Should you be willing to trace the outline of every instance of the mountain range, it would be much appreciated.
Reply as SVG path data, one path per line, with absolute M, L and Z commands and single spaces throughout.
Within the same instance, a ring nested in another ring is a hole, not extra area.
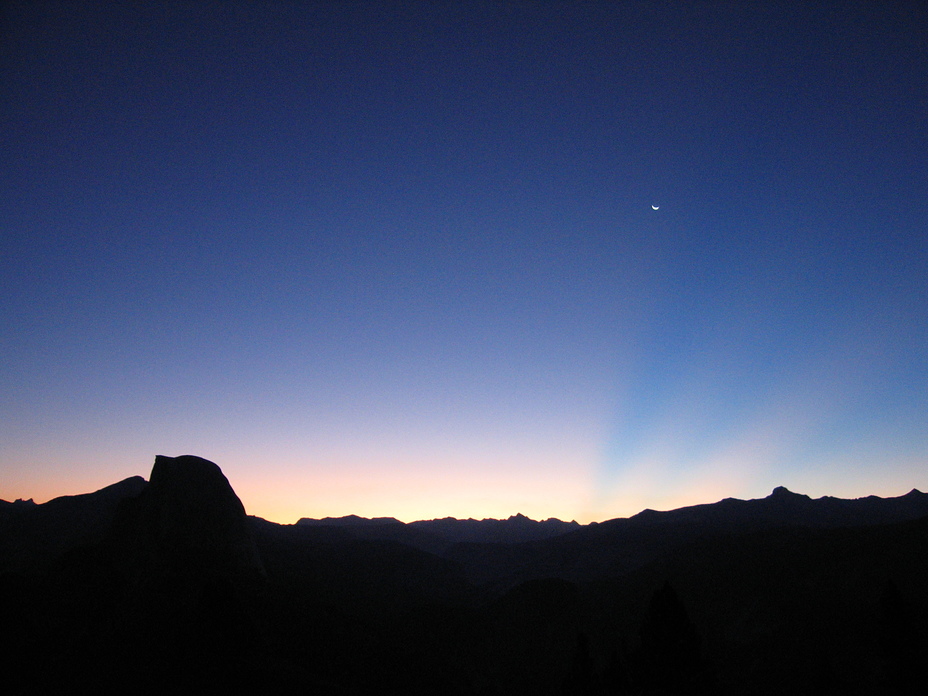
M 158 457 L 148 481 L 135 476 L 93 493 L 58 498 L 43 504 L 0 501 L 0 610 L 6 618 L 0 650 L 10 661 L 7 693 L 101 689 L 254 692 L 539 694 L 728 693 L 922 693 L 928 607 L 928 495 L 915 490 L 898 498 L 814 499 L 779 488 L 760 500 L 735 499 L 584 525 L 552 519 L 537 522 L 517 514 L 505 520 L 442 519 L 404 523 L 392 518 L 305 518 L 290 526 L 248 516 L 219 466 L 198 457 Z

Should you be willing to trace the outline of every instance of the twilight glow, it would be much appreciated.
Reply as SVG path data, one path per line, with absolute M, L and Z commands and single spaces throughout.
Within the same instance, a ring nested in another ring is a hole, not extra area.
M 130 6 L 33 2 L 9 4 L 0 23 L 0 117 L 0 499 L 87 493 L 131 475 L 147 476 L 155 455 L 199 454 L 220 464 L 250 514 L 288 523 L 304 516 L 507 517 L 514 513 L 587 522 L 733 497 L 761 497 L 778 485 L 813 496 L 899 495 L 928 485 L 928 177 L 922 153 L 928 152 L 928 16 L 871 4 L 837 10 L 776 4 L 594 3 L 575 5 L 364 3 L 134 3 Z

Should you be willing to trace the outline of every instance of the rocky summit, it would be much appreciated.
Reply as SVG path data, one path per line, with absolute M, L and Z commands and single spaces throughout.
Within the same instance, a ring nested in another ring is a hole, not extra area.
M 565 696 L 580 694 L 835 694 L 863 696 L 925 693 L 922 665 L 928 663 L 928 643 L 921 628 L 928 620 L 928 496 L 916 490 L 898 498 L 814 499 L 779 487 L 765 498 L 716 502 L 585 525 L 515 516 L 505 520 L 436 520 L 405 524 L 390 518 L 368 520 L 355 516 L 282 525 L 249 516 L 218 465 L 200 457 L 156 457 L 149 482 L 134 477 L 92 494 L 65 497 L 44 504 L 0 503 L 0 613 L 9 629 L 0 633 L 0 654 L 10 664 L 3 693 L 71 693 L 78 689 L 103 692 L 263 694 L 319 693 L 364 696 L 371 693 Z
M 139 500 L 137 528 L 141 569 L 146 575 L 159 577 L 186 577 L 204 575 L 239 582 L 263 576 L 264 570 L 253 539 L 244 507 L 220 469 L 215 463 L 196 456 L 169 457 L 158 455 L 155 460 L 148 486 Z

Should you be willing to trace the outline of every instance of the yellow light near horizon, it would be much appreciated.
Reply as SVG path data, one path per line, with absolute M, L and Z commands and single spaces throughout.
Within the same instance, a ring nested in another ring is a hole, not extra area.
M 356 514 L 365 517 L 394 517 L 405 522 L 446 517 L 471 518 L 504 518 L 520 513 L 535 519 L 554 517 L 571 520 L 582 506 L 588 487 L 584 477 L 574 477 L 570 471 L 542 471 L 528 480 L 522 470 L 496 471 L 479 469 L 473 472 L 415 468 L 376 469 L 378 468 L 308 471 L 285 480 L 280 478 L 250 479 L 239 484 L 237 490 L 248 512 L 280 523 L 291 523 L 302 517 L 319 518 Z

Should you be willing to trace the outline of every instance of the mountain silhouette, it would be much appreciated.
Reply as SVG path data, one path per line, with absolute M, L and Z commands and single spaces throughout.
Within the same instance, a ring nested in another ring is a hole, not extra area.
M 928 516 L 928 495 L 914 490 L 904 496 L 884 499 L 875 497 L 849 500 L 826 497 L 815 500 L 779 487 L 765 498 L 752 500 L 725 499 L 716 503 L 692 506 L 664 512 L 645 510 L 635 516 L 586 525 L 546 540 L 504 545 L 483 543 L 457 544 L 447 549 L 445 556 L 461 565 L 473 582 L 504 588 L 538 577 L 554 577 L 583 582 L 629 573 L 686 545 L 703 539 L 788 527 L 819 528 L 860 527 L 906 521 Z
M 136 475 L 92 493 L 59 497 L 40 505 L 30 501 L 18 501 L 11 503 L 0 500 L 0 572 L 25 569 L 46 563 L 74 548 L 100 541 L 108 531 L 118 507 L 123 501 L 138 496 L 147 485 L 144 478 Z
M 217 464 L 196 456 L 156 456 L 148 484 L 139 496 L 124 505 L 115 521 L 109 543 L 116 552 L 116 566 L 126 580 L 123 596 L 124 620 L 116 629 L 124 648 L 145 656 L 152 681 L 172 689 L 193 690 L 203 685 L 237 687 L 251 681 L 257 668 L 252 659 L 261 649 L 262 639 L 254 613 L 266 576 L 244 508 Z
M 248 515 L 218 465 L 195 456 L 157 457 L 148 482 L 138 476 L 86 495 L 67 496 L 42 504 L 0 501 L 0 611 L 5 618 L 0 647 L 9 664 L 6 693 L 68 692 L 79 686 L 104 691 L 270 693 L 644 694 L 649 693 L 830 694 L 924 693 L 919 666 L 928 660 L 928 600 L 928 496 L 916 490 L 898 498 L 813 499 L 780 487 L 763 499 L 722 501 L 585 525 L 516 515 L 504 520 L 426 520 L 406 524 L 392 518 L 329 518 L 282 525 Z
M 232 687 L 247 683 L 256 671 L 253 656 L 260 651 L 262 639 L 253 615 L 264 572 L 243 506 L 216 464 L 195 456 L 172 457 L 157 456 L 148 482 L 138 476 L 89 495 L 59 498 L 39 506 L 5 506 L 0 537 L 8 547 L 11 537 L 36 543 L 40 552 L 18 553 L 13 560 L 2 558 L 9 611 L 19 618 L 16 637 L 5 646 L 14 656 L 24 650 L 18 639 L 45 647 L 37 653 L 19 655 L 30 687 L 43 691 L 68 691 L 73 683 L 92 683 L 106 690 L 136 688 L 139 670 L 147 675 L 144 689 L 191 692 L 206 684 Z M 57 658 L 47 662 L 46 648 Z
M 192 456 L 168 457 L 159 455 L 155 459 L 148 486 L 138 495 L 132 521 L 133 549 L 138 564 L 137 573 L 147 581 L 160 577 L 197 576 L 221 577 L 237 582 L 262 576 L 264 572 L 243 505 L 217 465 L 207 460 Z
M 361 538 L 398 540 L 416 547 L 432 551 L 444 549 L 453 544 L 462 542 L 485 543 L 517 543 L 551 538 L 581 528 L 577 522 L 566 522 L 553 518 L 542 521 L 534 521 L 520 513 L 503 520 L 497 519 L 470 519 L 462 520 L 450 517 L 439 519 L 416 521 L 405 524 L 394 518 L 364 518 L 353 515 L 337 518 L 312 519 L 303 517 L 296 523 L 303 526 L 343 528 L 351 534 Z
M 300 525 L 317 526 L 350 527 L 374 527 L 386 525 L 403 524 L 398 520 L 391 517 L 367 518 L 356 516 L 358 515 L 350 515 L 336 518 L 328 517 L 322 519 L 302 518 L 296 523 Z

